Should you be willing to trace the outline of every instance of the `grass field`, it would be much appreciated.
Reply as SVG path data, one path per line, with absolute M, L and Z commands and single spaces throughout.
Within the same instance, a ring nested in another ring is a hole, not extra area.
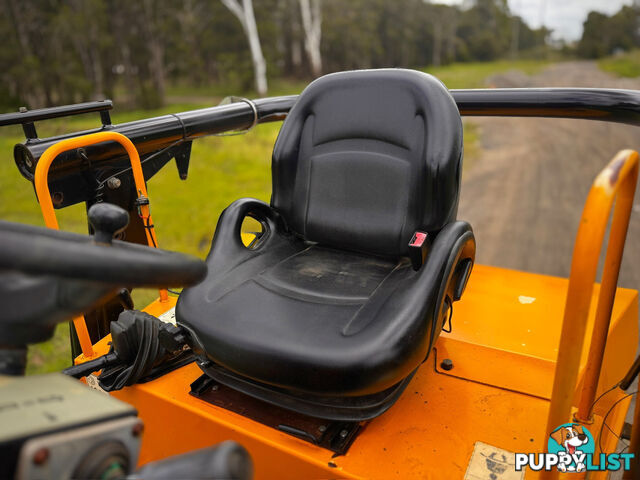
M 538 60 L 497 60 L 499 61 L 487 62 L 457 63 L 440 67 L 422 69 L 424 71 L 433 75 L 440 79 L 449 89 L 474 88 L 481 88 L 487 86 L 485 81 L 489 76 L 513 70 L 517 70 L 529 75 L 537 73 L 550 63 L 549 62 Z
M 603 70 L 612 73 L 621 77 L 636 77 L 640 76 L 640 48 L 626 53 L 605 58 L 598 61 L 598 66 Z
M 279 129 L 279 124 L 264 124 L 243 136 L 205 138 L 194 142 L 188 179 L 180 182 L 175 166 L 170 164 L 149 181 L 149 193 L 156 230 L 161 247 L 204 257 L 208 251 L 218 217 L 224 208 L 235 199 L 247 196 L 269 201 L 271 189 L 270 154 Z M 0 163 L 0 219 L 40 225 L 44 225 L 31 186 L 18 172 L 12 158 L 13 145 L 23 139 L 21 128 L 15 127 L 0 130 L 0 151 L 4 159 Z M 442 79 L 449 88 L 475 88 L 484 86 L 484 80 L 489 75 L 515 69 L 534 74 L 547 64 L 539 61 L 498 62 L 458 64 L 426 70 Z M 181 101 L 159 110 L 120 112 L 116 109 L 112 116 L 114 124 L 147 117 L 209 106 L 218 102 L 223 92 L 219 89 L 189 90 L 175 87 L 168 97 Z M 28 373 L 38 373 L 59 370 L 69 364 L 68 325 L 60 325 L 51 341 L 30 348 Z M 98 122 L 97 114 L 47 122 L 38 126 L 39 135 L 43 137 L 95 127 Z M 83 233 L 87 232 L 84 205 L 77 205 L 57 212 L 62 229 Z M 466 164 L 472 163 L 477 147 L 478 132 L 471 125 L 465 125 Z M 303 84 L 278 82 L 272 90 L 272 95 L 298 93 Z M 141 308 L 156 295 L 154 291 L 141 291 L 134 294 L 137 308 Z

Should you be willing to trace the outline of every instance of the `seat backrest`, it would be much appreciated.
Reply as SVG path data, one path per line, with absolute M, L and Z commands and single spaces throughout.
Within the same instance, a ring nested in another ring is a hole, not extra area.
M 282 214 L 290 229 L 304 239 L 340 248 L 390 256 L 406 256 L 408 243 L 416 229 L 435 233 L 456 217 L 462 160 L 462 124 L 455 101 L 441 82 L 428 74 L 405 69 L 382 69 L 343 72 L 326 75 L 312 82 L 302 93 L 283 124 L 274 148 L 272 168 L 273 188 L 271 205 Z

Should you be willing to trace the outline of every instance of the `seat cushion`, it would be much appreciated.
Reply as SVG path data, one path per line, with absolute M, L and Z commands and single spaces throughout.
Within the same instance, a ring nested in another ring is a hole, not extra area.
M 429 296 L 410 286 L 417 274 L 406 259 L 397 261 L 308 244 L 292 236 L 277 235 L 264 250 L 221 274 L 222 265 L 216 265 L 216 258 L 210 258 L 209 277 L 198 286 L 185 290 L 178 301 L 177 316 L 179 323 L 191 330 L 209 359 L 230 370 L 257 381 L 299 392 L 345 395 L 358 395 L 378 392 L 395 384 L 408 375 L 427 354 L 431 333 L 431 322 L 427 321 L 424 309 L 406 307 L 421 303 Z

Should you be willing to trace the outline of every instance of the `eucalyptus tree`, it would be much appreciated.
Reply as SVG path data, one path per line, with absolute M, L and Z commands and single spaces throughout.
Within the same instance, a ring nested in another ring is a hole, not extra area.
M 253 65 L 256 91 L 261 96 L 265 96 L 267 92 L 266 62 L 262 50 L 258 33 L 252 0 L 242 0 L 242 4 L 237 0 L 220 0 L 236 17 L 239 21 L 247 37 L 250 49 Z

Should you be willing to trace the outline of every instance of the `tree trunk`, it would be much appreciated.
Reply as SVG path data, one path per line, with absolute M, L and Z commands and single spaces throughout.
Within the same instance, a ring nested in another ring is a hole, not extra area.
M 157 12 L 158 6 L 149 0 L 145 0 L 142 4 L 142 9 L 144 18 L 142 20 L 143 30 L 149 54 L 148 64 L 148 68 L 155 95 L 153 106 L 162 106 L 164 103 L 166 70 L 165 72 L 164 55 L 165 51 L 164 44 L 164 39 L 159 27 L 160 18 L 163 12 Z
M 299 0 L 305 39 L 305 48 L 311 67 L 313 75 L 318 77 L 322 72 L 322 63 L 320 46 L 321 42 L 321 24 L 322 20 L 321 11 L 320 0 Z
M 20 53 L 23 61 L 31 57 L 36 58 L 33 53 L 29 36 L 27 29 L 22 27 L 21 22 L 24 19 L 23 8 L 29 8 L 18 0 L 8 0 L 8 7 L 11 18 L 11 23 L 14 29 L 20 48 Z M 39 95 L 37 90 L 38 84 L 35 82 L 26 82 L 19 78 L 16 84 L 16 91 L 19 98 L 24 99 L 30 108 L 37 108 L 42 102 L 41 95 Z
M 164 47 L 158 42 L 153 42 L 148 46 L 151 54 L 149 62 L 149 67 L 152 77 L 153 84 L 158 96 L 160 104 L 164 104 L 165 86 Z
M 442 24 L 439 20 L 434 23 L 434 35 L 432 57 L 432 62 L 433 66 L 437 67 L 441 65 L 443 28 Z
M 237 17 L 241 24 L 248 40 L 253 64 L 256 90 L 259 96 L 265 96 L 267 92 L 266 63 L 262 52 L 253 7 L 252 0 L 242 0 L 242 7 L 237 0 L 221 0 L 224 5 Z
M 514 15 L 511 20 L 512 26 L 511 37 L 510 54 L 512 58 L 517 58 L 518 54 L 519 46 L 519 37 L 520 21 L 519 17 Z
M 104 99 L 104 74 L 101 59 L 101 54 L 99 46 L 100 36 L 99 28 L 96 22 L 91 21 L 96 13 L 89 3 L 77 0 L 70 3 L 71 8 L 79 14 L 79 19 L 70 26 L 68 35 L 82 64 L 85 74 L 86 79 L 91 83 L 92 87 L 91 100 L 97 100 Z M 78 24 L 88 25 L 88 31 L 80 29 Z
M 300 24 L 299 19 L 297 15 L 294 15 L 291 21 L 292 35 L 291 54 L 291 58 L 294 69 L 296 74 L 299 74 L 302 64 L 302 49 L 300 39 Z
M 263 96 L 267 95 L 266 62 L 263 55 L 260 42 L 252 4 L 252 0 L 243 0 L 243 8 L 246 21 L 246 25 L 245 29 L 249 42 L 254 69 L 256 89 L 259 96 Z
M 446 18 L 445 22 L 447 26 L 446 41 L 446 59 L 447 63 L 454 62 L 456 55 L 456 42 L 457 38 L 456 34 L 457 30 L 457 24 L 456 11 L 452 9 L 449 9 Z
M 105 98 L 104 79 L 104 74 L 101 56 L 102 57 L 99 45 L 100 39 L 100 33 L 96 24 L 89 22 L 90 28 L 90 40 L 89 45 L 93 78 L 93 100 L 102 100 Z
M 187 75 L 192 84 L 201 85 L 206 83 L 207 79 L 205 61 L 206 56 L 202 51 L 199 39 L 202 29 L 204 13 L 201 8 L 205 5 L 191 0 L 185 0 L 182 5 L 182 9 L 176 13 L 176 19 L 180 27 L 180 32 L 182 37 L 189 48 L 189 56 L 185 59 L 189 67 Z
M 114 36 L 116 47 L 119 52 L 119 57 L 122 63 L 122 70 L 118 71 L 118 74 L 123 74 L 126 93 L 126 102 L 130 108 L 136 104 L 137 96 L 138 84 L 136 80 L 138 76 L 131 54 L 130 43 L 127 36 L 128 32 L 128 24 L 129 12 L 123 9 L 116 8 L 113 17 Z

